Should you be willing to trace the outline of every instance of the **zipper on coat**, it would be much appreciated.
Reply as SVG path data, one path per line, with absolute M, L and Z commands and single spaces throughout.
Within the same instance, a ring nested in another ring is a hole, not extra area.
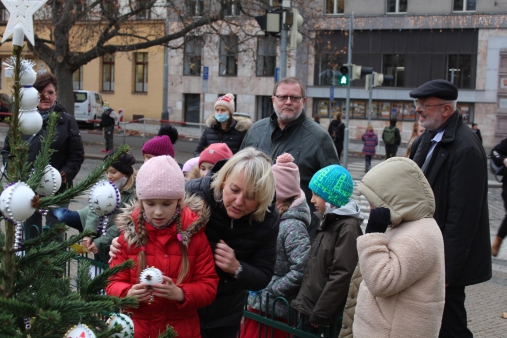
M 233 219 L 231 219 L 231 229 L 233 229 Z

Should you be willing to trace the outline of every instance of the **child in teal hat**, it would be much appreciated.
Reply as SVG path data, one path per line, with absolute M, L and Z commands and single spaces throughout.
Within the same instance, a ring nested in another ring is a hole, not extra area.
M 307 267 L 301 288 L 296 299 L 290 305 L 301 313 L 299 328 L 307 332 L 318 334 L 323 333 L 327 327 L 338 324 L 337 319 L 342 316 L 346 301 L 350 282 L 355 268 L 358 262 L 358 255 L 356 247 L 356 240 L 363 233 L 360 227 L 364 218 L 357 203 L 350 199 L 354 186 L 350 173 L 340 165 L 330 165 L 318 171 L 312 178 L 309 185 L 313 195 L 311 201 L 314 205 L 321 220 L 311 247 Z

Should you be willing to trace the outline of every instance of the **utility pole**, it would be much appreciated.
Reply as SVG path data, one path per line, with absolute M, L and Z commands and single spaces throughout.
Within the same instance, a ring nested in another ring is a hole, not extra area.
M 291 6 L 291 0 L 282 0 L 282 24 L 280 46 L 280 78 L 285 78 L 287 70 L 287 56 L 288 34 L 286 20 L 286 9 L 289 9 Z
M 372 95 L 374 79 L 375 74 L 371 74 L 368 76 L 367 74 L 367 78 L 366 81 L 370 80 L 369 81 L 369 102 L 368 119 L 368 124 L 372 123 L 371 122 L 372 108 Z
M 348 155 L 349 135 L 349 117 L 350 95 L 351 81 L 348 81 L 347 87 L 346 104 L 346 119 L 344 133 L 344 145 L 343 160 L 342 167 L 347 168 Z M 350 20 L 349 32 L 348 51 L 348 59 L 347 64 L 348 70 L 348 74 L 352 74 L 352 57 L 353 35 L 353 28 L 354 12 L 351 13 Z
M 162 118 L 166 113 L 168 117 L 167 120 L 169 120 L 170 119 L 168 109 L 168 59 L 169 49 L 167 43 L 166 44 L 164 48 L 164 65 L 163 88 L 163 101 Z M 168 12 L 166 8 L 165 28 L 165 32 L 167 36 L 169 33 L 169 23 Z

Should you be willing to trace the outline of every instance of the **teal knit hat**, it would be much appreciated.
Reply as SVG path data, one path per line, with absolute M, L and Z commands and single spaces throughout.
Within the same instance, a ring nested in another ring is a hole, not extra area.
M 340 207 L 348 203 L 353 191 L 353 181 L 349 172 L 341 166 L 334 164 L 336 165 L 331 165 L 324 168 L 315 173 L 310 182 L 309 187 L 314 193 L 329 203 L 337 207 Z

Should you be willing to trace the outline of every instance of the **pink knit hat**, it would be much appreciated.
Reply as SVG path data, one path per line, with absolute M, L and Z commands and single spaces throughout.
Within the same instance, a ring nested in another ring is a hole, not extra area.
M 234 95 L 230 93 L 228 93 L 218 98 L 214 106 L 215 109 L 218 106 L 223 106 L 228 109 L 231 114 L 233 114 L 235 112 L 235 108 Z
M 185 162 L 184 166 L 183 164 L 182 172 L 189 172 L 197 165 L 199 161 L 199 157 L 194 157 L 196 158 L 192 158 Z
M 139 200 L 154 199 L 180 199 L 184 197 L 185 191 L 184 186 L 185 180 L 183 174 L 178 165 L 172 157 L 168 156 L 158 156 L 150 159 L 142 165 L 137 174 L 136 181 L 136 194 Z
M 153 155 L 155 156 L 168 155 L 174 158 L 175 153 L 173 145 L 170 139 L 166 134 L 161 136 L 157 136 L 146 142 L 142 148 L 142 152 L 143 156 L 147 154 Z
M 293 163 L 294 159 L 293 156 L 288 153 L 283 153 L 277 157 L 276 162 L 272 167 L 273 173 L 275 177 L 276 183 L 276 195 L 277 203 L 284 201 L 295 196 L 301 195 L 300 182 L 300 175 L 299 170 L 297 165 Z
M 201 152 L 199 159 L 198 165 L 200 166 L 202 162 L 208 162 L 214 165 L 218 161 L 223 159 L 227 159 L 232 158 L 233 154 L 229 147 L 224 143 L 214 143 L 207 148 Z

